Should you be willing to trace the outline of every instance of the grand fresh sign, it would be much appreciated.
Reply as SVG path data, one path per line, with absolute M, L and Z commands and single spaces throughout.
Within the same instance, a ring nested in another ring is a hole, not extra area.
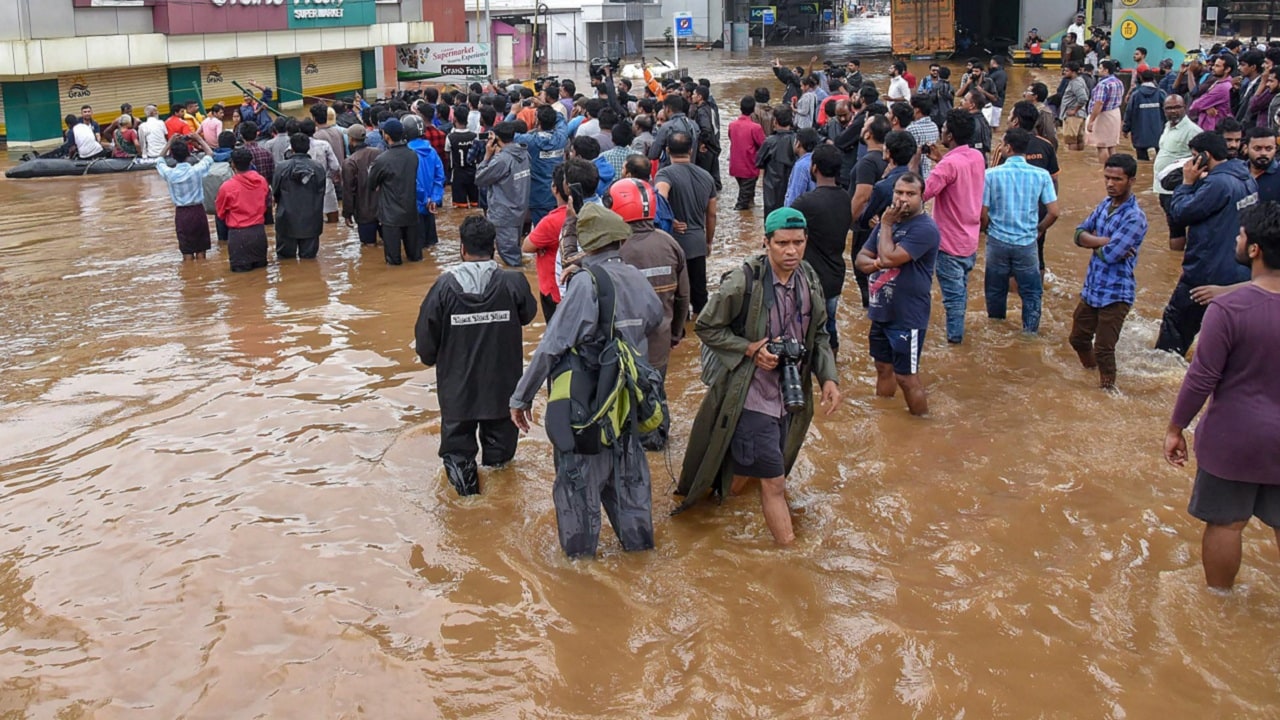
M 491 75 L 490 58 L 490 45 L 483 43 L 431 43 L 427 44 L 401 45 L 397 47 L 397 77 L 398 81 L 433 80 L 443 83 L 456 83 L 487 78 Z

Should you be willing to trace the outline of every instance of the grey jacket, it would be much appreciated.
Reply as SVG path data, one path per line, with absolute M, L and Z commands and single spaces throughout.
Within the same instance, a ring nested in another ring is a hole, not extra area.
M 522 222 L 528 209 L 531 178 L 531 167 L 527 148 L 517 143 L 509 143 L 490 158 L 480 163 L 477 169 L 475 180 L 478 187 L 488 188 L 488 206 L 487 215 L 491 222 Z
M 577 272 L 569 280 L 566 292 L 510 399 L 510 408 L 529 409 L 537 393 L 566 351 L 608 331 L 599 327 L 599 308 L 593 280 L 587 272 Z M 586 256 L 582 262 L 585 267 L 603 267 L 613 281 L 616 294 L 614 328 L 641 356 L 648 354 L 647 337 L 663 323 L 663 305 L 647 279 L 638 269 L 624 262 L 617 250 L 607 250 Z

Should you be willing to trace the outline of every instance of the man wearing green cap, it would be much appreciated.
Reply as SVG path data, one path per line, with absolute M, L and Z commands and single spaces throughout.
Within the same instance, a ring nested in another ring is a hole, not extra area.
M 553 491 L 560 545 L 569 557 L 595 556 L 601 524 L 600 509 L 602 502 L 624 551 L 648 550 L 654 548 L 649 467 L 634 423 L 628 423 L 612 445 L 593 455 L 554 449 L 556 475 Z M 642 272 L 622 260 L 619 249 L 632 230 L 618 215 L 598 204 L 588 203 L 577 214 L 577 236 L 584 269 L 605 273 L 612 282 L 614 293 L 613 331 L 630 345 L 641 359 L 648 354 L 647 338 L 663 321 L 663 304 Z M 572 351 L 589 360 L 609 333 L 609 319 L 602 318 L 596 282 L 589 272 L 576 272 L 568 280 L 566 290 L 509 402 L 511 418 L 523 433 L 530 429 L 532 400 L 563 356 Z
M 752 477 L 760 480 L 764 518 L 776 542 L 784 546 L 795 540 L 785 490 L 785 477 L 794 464 L 813 416 L 812 376 L 816 375 L 821 385 L 821 403 L 827 415 L 834 411 L 840 400 L 837 371 L 826 328 L 827 313 L 821 282 L 813 268 L 803 260 L 807 238 L 807 225 L 803 213 L 786 207 L 773 210 L 765 220 L 765 254 L 752 257 L 726 277 L 697 319 L 696 332 L 713 358 L 704 368 L 704 380 L 709 386 L 693 425 L 677 491 L 686 498 L 676 512 L 685 510 L 710 493 L 739 492 Z

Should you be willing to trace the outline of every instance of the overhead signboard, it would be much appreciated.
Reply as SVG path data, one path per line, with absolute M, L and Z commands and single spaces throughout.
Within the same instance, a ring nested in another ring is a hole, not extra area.
M 484 79 L 492 75 L 490 45 L 486 43 L 426 43 L 398 46 L 396 52 L 397 78 L 400 82 L 430 80 L 442 83 L 461 83 Z
M 373 25 L 376 21 L 376 0 L 154 0 L 153 21 L 157 32 L 173 35 L 347 27 Z
M 764 13 L 768 11 L 776 16 L 776 6 L 769 5 L 771 6 L 750 6 L 749 11 L 749 22 L 758 23 L 762 22 Z

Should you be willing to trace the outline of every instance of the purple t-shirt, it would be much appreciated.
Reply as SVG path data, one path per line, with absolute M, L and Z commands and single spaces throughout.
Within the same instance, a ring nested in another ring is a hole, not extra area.
M 1271 293 L 1252 284 L 1213 300 L 1206 311 L 1195 354 L 1176 401 L 1171 422 L 1178 427 L 1187 427 L 1211 395 L 1212 399 L 1195 432 L 1195 452 L 1198 465 L 1214 475 L 1231 481 L 1280 485 L 1280 373 L 1275 372 L 1275 349 L 1280 346 L 1280 293 Z

